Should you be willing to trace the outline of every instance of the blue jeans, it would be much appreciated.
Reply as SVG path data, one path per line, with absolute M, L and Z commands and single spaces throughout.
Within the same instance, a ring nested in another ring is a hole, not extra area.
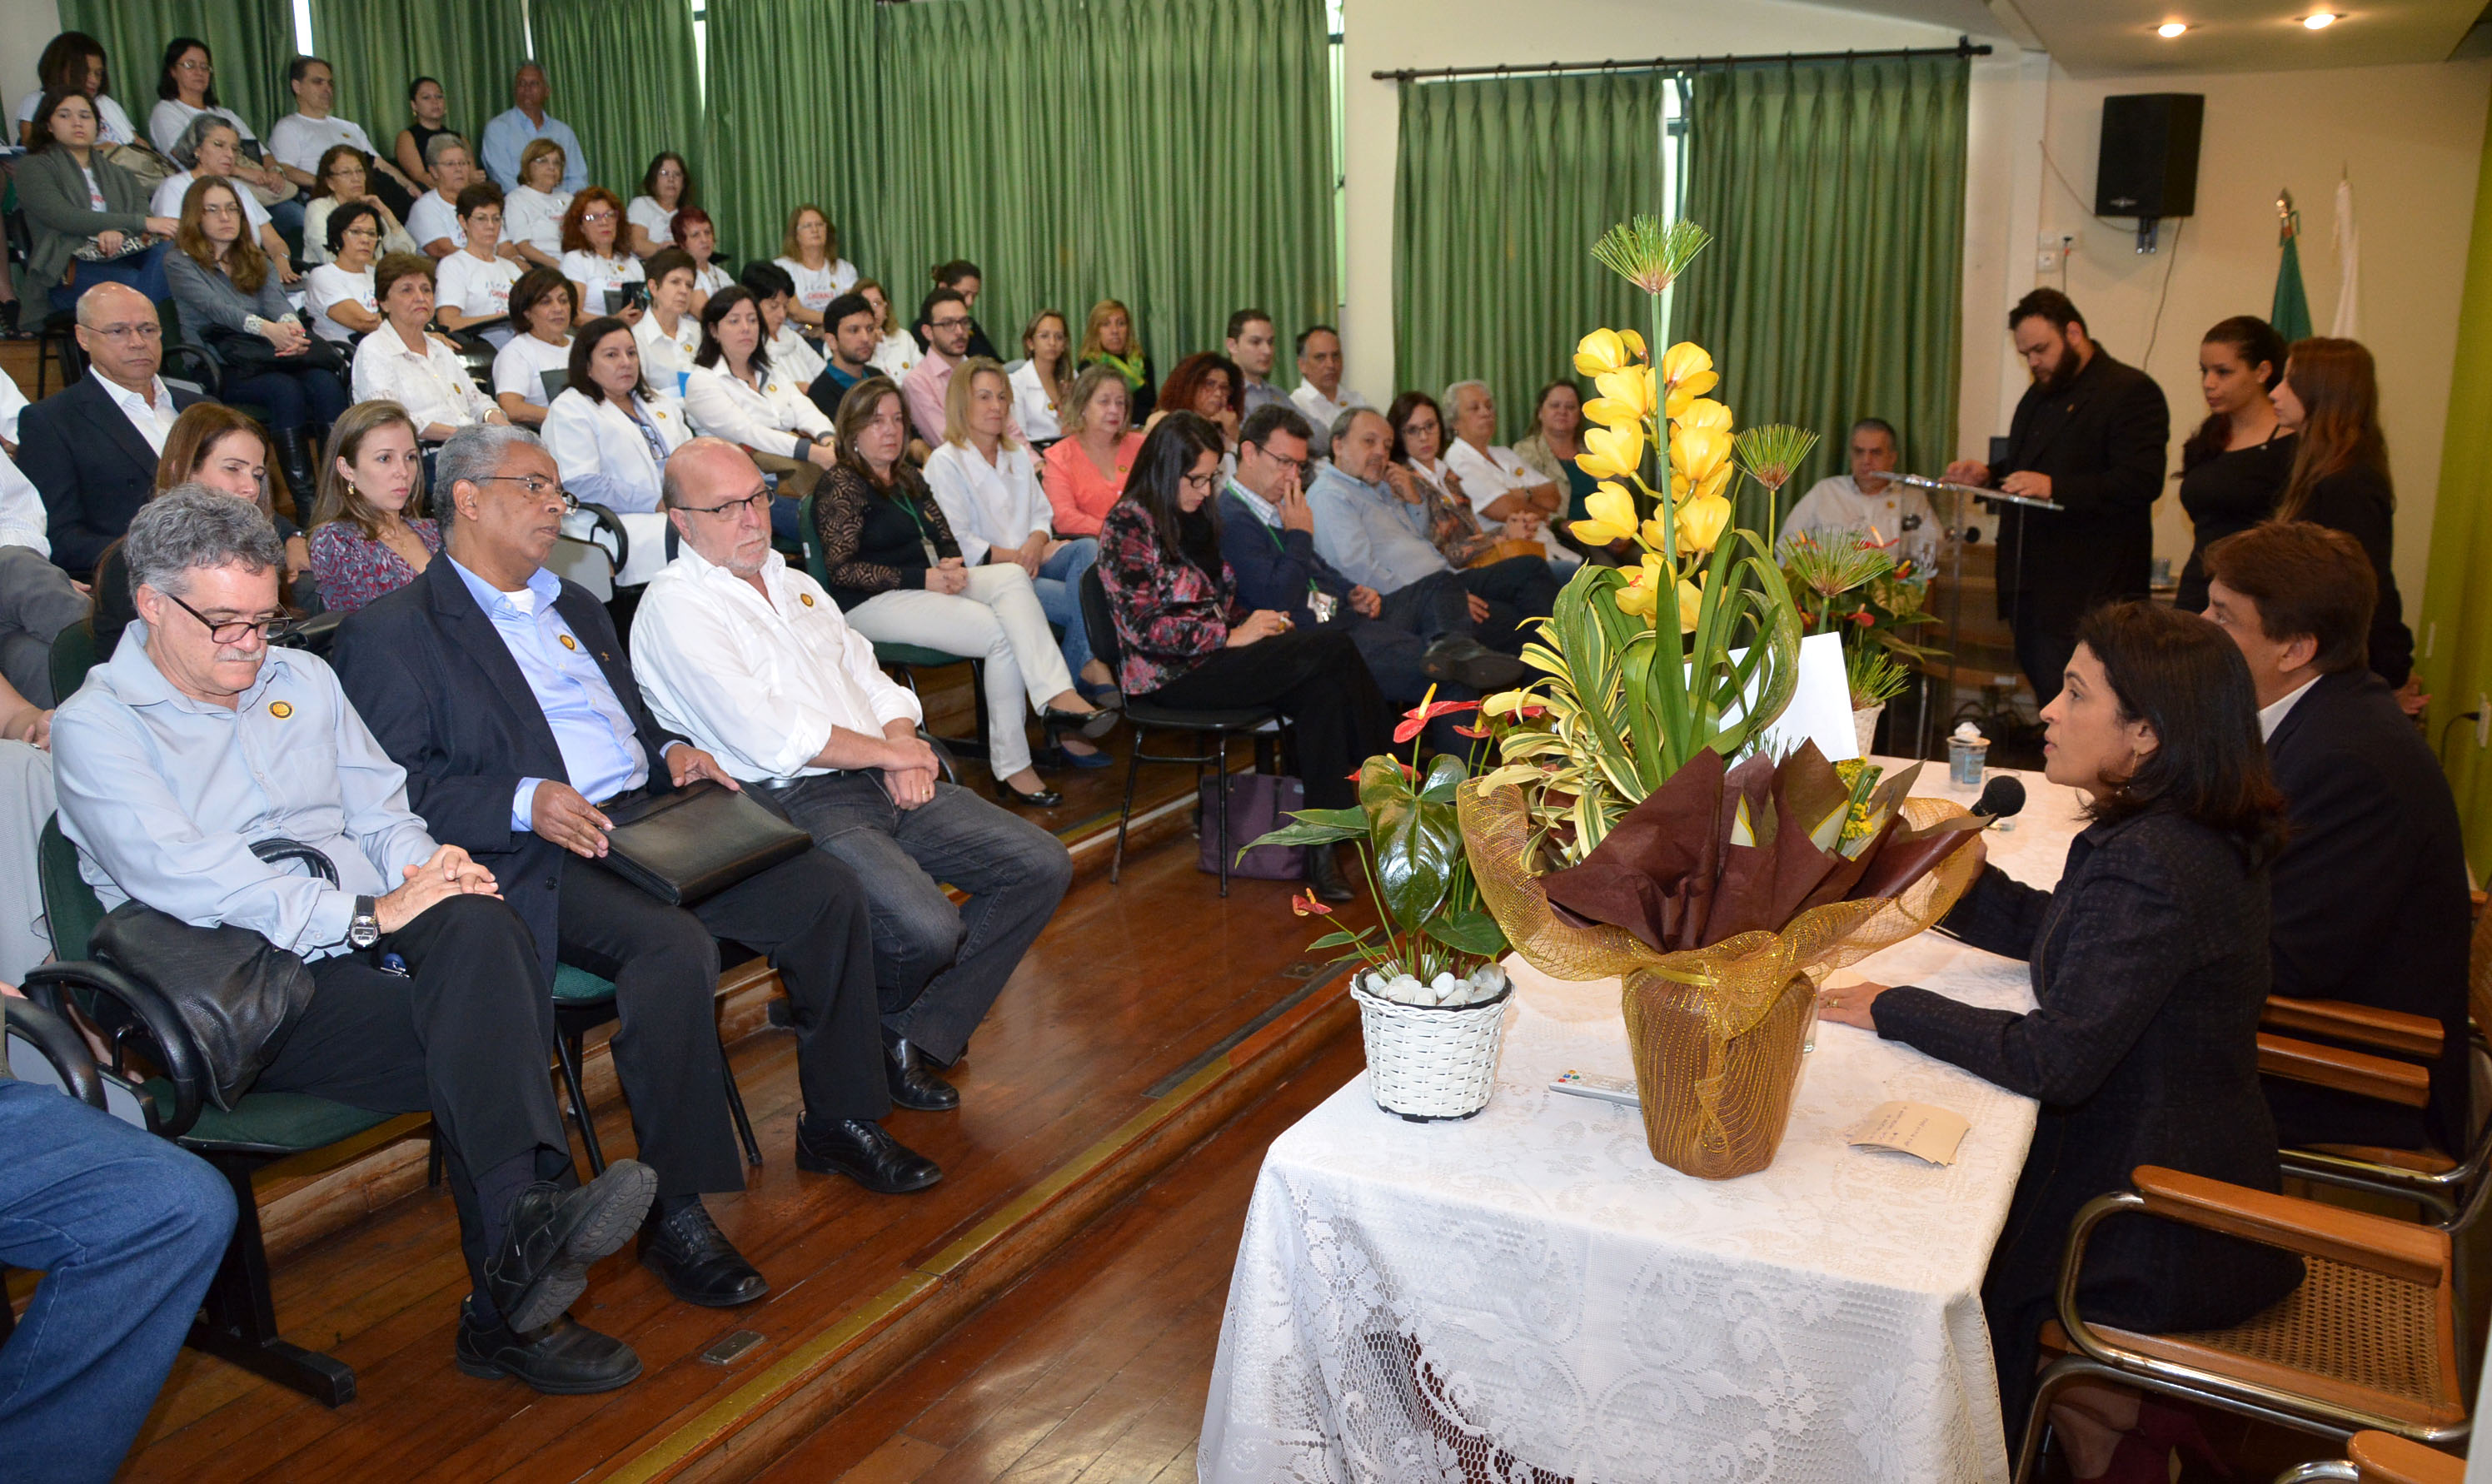
M 77 298 L 98 283 L 108 282 L 129 284 L 160 306 L 171 297 L 163 259 L 171 247 L 170 243 L 160 243 L 142 252 L 107 261 L 80 261 L 75 264 L 76 285 L 53 288 L 49 295 L 54 311 L 74 309 Z
M 262 371 L 252 374 L 228 374 L 223 378 L 221 400 L 234 403 L 255 404 L 267 410 L 270 430 L 278 431 L 297 431 L 310 425 L 333 424 L 350 402 L 344 388 L 335 374 L 319 368 Z
M 0 1456 L 10 1476 L 60 1484 L 103 1484 L 113 1476 L 155 1400 L 224 1250 L 235 1220 L 234 1197 L 224 1177 L 196 1156 L 46 1087 L 0 1081 L 0 1262 L 44 1272 L 31 1305 L 0 1354 Z
M 1078 686 L 1083 683 L 1081 672 L 1093 657 L 1081 608 L 1080 596 L 1082 578 L 1097 561 L 1099 549 L 1096 539 L 1085 537 L 1068 541 L 1042 564 L 1033 583 L 1045 615 L 1063 632 L 1058 647 Z

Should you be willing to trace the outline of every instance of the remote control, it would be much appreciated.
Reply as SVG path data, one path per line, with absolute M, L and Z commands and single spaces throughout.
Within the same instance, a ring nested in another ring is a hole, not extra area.
M 1551 1090 L 1631 1108 L 1640 1108 L 1638 1089 L 1633 1080 L 1567 1069 L 1549 1084 Z

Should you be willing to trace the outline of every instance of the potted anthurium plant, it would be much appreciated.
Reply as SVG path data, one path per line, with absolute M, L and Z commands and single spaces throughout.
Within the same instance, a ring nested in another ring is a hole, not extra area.
M 1944 651 L 1913 642 L 1904 632 L 1935 620 L 1923 608 L 1930 577 L 1898 553 L 1900 541 L 1856 530 L 1796 534 L 1783 543 L 1782 559 L 1786 580 L 1798 603 L 1808 634 L 1840 633 L 1859 752 L 1866 757 L 1881 710 L 1910 683 L 1910 664 L 1943 655 Z
M 1380 919 L 1376 926 L 1333 931 L 1311 943 L 1311 950 L 1341 949 L 1333 962 L 1355 961 L 1350 989 L 1360 1006 L 1373 1092 L 1380 1108 L 1416 1121 L 1468 1117 L 1486 1105 L 1493 1081 L 1510 983 L 1498 962 L 1507 950 L 1505 935 L 1484 906 L 1464 848 L 1455 792 L 1469 775 L 1464 759 L 1443 754 L 1420 767 L 1418 739 L 1430 721 L 1472 710 L 1475 702 L 1438 702 L 1432 691 L 1396 727 L 1394 742 L 1411 746 L 1411 757 L 1374 756 L 1359 770 L 1356 808 L 1294 812 L 1293 822 L 1250 844 L 1330 849 L 1339 841 L 1354 842 Z M 1292 900 L 1296 914 L 1330 916 L 1334 910 L 1308 892 Z

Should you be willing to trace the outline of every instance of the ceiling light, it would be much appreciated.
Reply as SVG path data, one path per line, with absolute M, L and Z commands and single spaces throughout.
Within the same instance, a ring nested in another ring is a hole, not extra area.
M 2184 34 L 2188 28 L 2185 23 L 2177 21 L 2168 21 L 2156 27 L 2156 35 L 2166 39 L 2175 39 Z
M 2324 29 L 2332 24 L 2339 17 L 2333 13 L 2321 12 L 2312 14 L 2304 17 L 2301 23 L 2305 28 L 2315 31 Z

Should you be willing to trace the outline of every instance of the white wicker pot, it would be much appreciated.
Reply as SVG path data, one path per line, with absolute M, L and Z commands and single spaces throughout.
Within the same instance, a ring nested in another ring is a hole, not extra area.
M 1372 1093 L 1380 1109 L 1412 1121 L 1466 1119 L 1479 1113 L 1490 1099 L 1501 1042 L 1503 1011 L 1514 991 L 1511 977 L 1494 998 L 1456 1007 L 1405 1004 L 1370 991 L 1368 970 L 1352 978 L 1350 992 L 1359 1007 Z
M 1884 702 L 1871 706 L 1854 708 L 1852 713 L 1854 726 L 1859 758 L 1871 757 L 1876 729 L 1884 706 Z

